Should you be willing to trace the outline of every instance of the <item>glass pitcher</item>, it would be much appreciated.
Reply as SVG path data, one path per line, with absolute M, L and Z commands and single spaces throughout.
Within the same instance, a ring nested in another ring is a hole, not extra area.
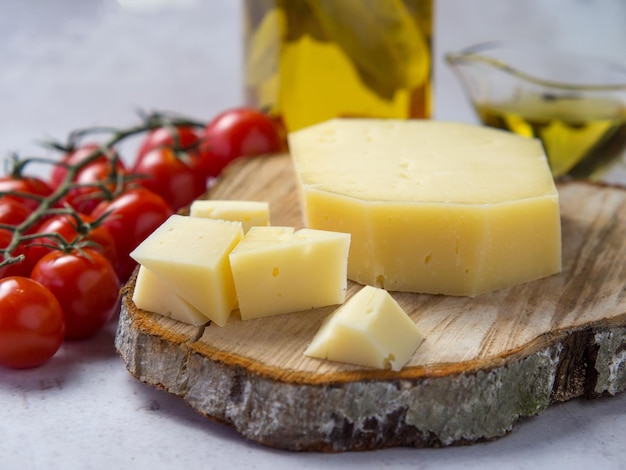
M 613 63 L 601 59 L 563 53 L 528 44 L 505 42 L 489 42 L 445 55 L 447 62 L 456 73 L 482 122 L 487 125 L 509 130 L 521 135 L 540 139 L 544 146 L 554 178 L 568 176 L 599 179 L 611 165 L 618 164 L 626 149 L 626 64 Z

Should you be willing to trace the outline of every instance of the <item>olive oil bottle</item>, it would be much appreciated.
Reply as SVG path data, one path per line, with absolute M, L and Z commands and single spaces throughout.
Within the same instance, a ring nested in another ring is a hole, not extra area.
M 527 96 L 516 101 L 501 103 L 477 104 L 476 110 L 484 124 L 508 130 L 524 136 L 541 139 L 547 154 L 553 175 L 557 178 L 567 174 L 576 177 L 595 178 L 601 175 L 604 169 L 619 157 L 626 149 L 626 107 L 621 102 L 606 98 L 581 97 L 574 94 L 556 97 L 548 94 L 538 96 Z
M 432 0 L 245 0 L 244 8 L 246 100 L 249 105 L 263 108 L 282 120 L 287 130 L 291 131 L 335 117 L 429 118 L 431 114 L 431 89 L 432 85 L 431 44 L 433 19 Z

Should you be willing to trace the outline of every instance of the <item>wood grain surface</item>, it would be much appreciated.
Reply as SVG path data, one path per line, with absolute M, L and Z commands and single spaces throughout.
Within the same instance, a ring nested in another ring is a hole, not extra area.
M 132 302 L 133 279 L 126 287 L 116 345 L 130 372 L 141 380 L 180 395 L 199 412 L 230 425 L 247 438 L 269 445 L 291 449 L 336 451 L 394 446 L 432 446 L 472 442 L 505 435 L 520 417 L 537 414 L 551 403 L 579 396 L 593 397 L 623 391 L 626 387 L 626 191 L 620 188 L 581 182 L 559 184 L 563 240 L 563 273 L 472 298 L 405 293 L 391 293 L 427 337 L 406 367 L 398 372 L 376 370 L 309 358 L 302 354 L 323 321 L 335 306 L 242 322 L 235 313 L 224 328 L 212 325 L 196 328 L 136 309 Z M 241 199 L 269 201 L 272 225 L 302 226 L 299 197 L 288 155 L 239 161 L 207 194 L 213 199 Z M 348 298 L 361 287 L 349 281 Z

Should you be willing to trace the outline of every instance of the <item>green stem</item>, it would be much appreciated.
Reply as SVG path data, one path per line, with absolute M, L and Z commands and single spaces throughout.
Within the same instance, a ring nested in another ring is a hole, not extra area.
M 72 187 L 77 186 L 72 182 L 80 170 L 102 156 L 102 153 L 112 159 L 113 176 L 117 175 L 117 161 L 119 157 L 116 152 L 111 152 L 116 145 L 130 137 L 162 127 L 173 128 L 177 126 L 192 127 L 202 127 L 206 124 L 195 120 L 163 113 L 152 113 L 147 115 L 142 115 L 142 124 L 126 129 L 119 129 L 111 127 L 96 127 L 72 131 L 69 135 L 67 147 L 54 143 L 47 143 L 46 146 L 59 150 L 75 148 L 85 136 L 96 133 L 112 134 L 106 141 L 93 151 L 82 161 L 74 165 L 70 165 L 38 157 L 19 159 L 17 154 L 12 154 L 13 166 L 12 175 L 20 177 L 24 168 L 29 164 L 34 162 L 65 166 L 67 170 L 63 182 L 47 197 L 43 198 L 32 195 L 12 193 L 10 194 L 39 199 L 41 204 L 20 225 L 10 228 L 14 231 L 12 239 L 7 247 L 0 251 L 4 255 L 4 259 L 0 264 L 2 266 L 24 259 L 22 254 L 16 257 L 11 255 L 22 240 L 34 238 L 26 234 L 28 230 L 38 222 L 43 215 L 60 212 L 64 209 L 55 208 Z M 117 189 L 109 194 L 111 198 L 115 197 L 118 191 L 123 191 L 124 181 L 123 175 L 119 175 Z M 7 195 L 3 192 L 0 196 Z

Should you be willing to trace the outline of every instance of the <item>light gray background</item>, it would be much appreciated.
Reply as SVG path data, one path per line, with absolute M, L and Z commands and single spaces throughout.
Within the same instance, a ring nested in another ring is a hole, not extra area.
M 114 325 L 90 341 L 67 343 L 49 364 L 31 371 L 0 370 L 0 468 L 247 468 L 251 469 L 346 468 L 485 469 L 593 468 L 626 469 L 626 395 L 592 401 L 578 400 L 554 406 L 538 417 L 521 422 L 510 435 L 495 442 L 448 449 L 402 449 L 332 455 L 298 454 L 263 448 L 245 441 L 230 430 L 198 416 L 179 399 L 134 381 L 112 350 Z M 37 151 L 34 140 L 47 137 L 63 138 L 70 129 L 95 125 L 127 125 L 135 122 L 134 110 L 172 110 L 207 120 L 221 110 L 242 103 L 240 5 L 238 0 L 178 0 L 175 7 L 162 0 L 163 8 L 139 8 L 150 0 L 0 0 L 0 157 L 14 150 L 28 155 Z M 436 11 L 436 118 L 477 122 L 457 82 L 442 61 L 442 54 L 479 41 L 506 38 L 531 38 L 543 44 L 626 59 L 626 0 L 439 0 Z

